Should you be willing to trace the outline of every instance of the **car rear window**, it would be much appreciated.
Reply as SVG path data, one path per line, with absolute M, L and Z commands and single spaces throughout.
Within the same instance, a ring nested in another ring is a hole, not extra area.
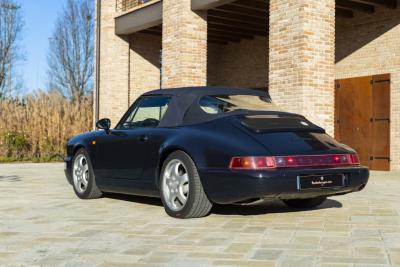
M 279 107 L 272 103 L 271 99 L 265 96 L 249 95 L 221 95 L 217 96 L 204 96 L 200 99 L 199 104 L 203 111 L 209 114 L 218 114 L 231 112 L 240 110 L 257 111 L 280 111 Z

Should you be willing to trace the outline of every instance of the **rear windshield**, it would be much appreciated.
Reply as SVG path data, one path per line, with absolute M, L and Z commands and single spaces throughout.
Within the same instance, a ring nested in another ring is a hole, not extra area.
M 231 112 L 240 110 L 259 111 L 281 111 L 274 103 L 272 103 L 271 99 L 266 96 L 246 95 L 221 95 L 219 96 L 204 96 L 200 99 L 199 104 L 203 111 L 209 114 L 218 114 Z

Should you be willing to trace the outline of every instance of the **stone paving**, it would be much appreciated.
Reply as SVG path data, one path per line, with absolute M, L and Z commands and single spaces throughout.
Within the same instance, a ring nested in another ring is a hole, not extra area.
M 331 198 L 317 209 L 306 211 L 297 211 L 287 208 L 279 202 L 270 202 L 254 206 L 216 206 L 210 216 L 200 219 L 180 220 L 171 218 L 166 215 L 159 200 L 139 197 L 112 195 L 96 200 L 85 201 L 77 199 L 63 176 L 63 164 L 10 164 L 0 166 L 0 266 L 264 266 L 364 266 L 400 266 L 400 173 L 390 173 L 374 172 L 366 189 L 359 193 Z

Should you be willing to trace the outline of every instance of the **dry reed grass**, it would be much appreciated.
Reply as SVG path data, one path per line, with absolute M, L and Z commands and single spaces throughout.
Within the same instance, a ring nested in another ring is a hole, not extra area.
M 65 144 L 68 138 L 82 132 L 89 131 L 92 126 L 92 108 L 93 98 L 90 96 L 84 98 L 79 102 L 72 102 L 57 93 L 48 93 L 40 92 L 33 95 L 30 95 L 20 100 L 6 100 L 0 101 L 0 161 L 27 160 L 41 161 L 58 160 L 65 154 Z

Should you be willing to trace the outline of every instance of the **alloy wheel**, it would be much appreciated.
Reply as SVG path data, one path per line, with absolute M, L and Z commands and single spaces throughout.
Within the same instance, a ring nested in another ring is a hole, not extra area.
M 88 162 L 85 156 L 86 155 L 80 154 L 75 159 L 73 166 L 73 180 L 75 188 L 81 194 L 85 192 L 88 186 L 89 180 L 89 167 Z
M 171 210 L 175 211 L 179 211 L 184 208 L 188 198 L 189 192 L 189 175 L 185 166 L 182 161 L 176 159 L 172 159 L 167 165 L 163 174 L 162 184 L 162 188 L 165 200 L 166 203 Z

